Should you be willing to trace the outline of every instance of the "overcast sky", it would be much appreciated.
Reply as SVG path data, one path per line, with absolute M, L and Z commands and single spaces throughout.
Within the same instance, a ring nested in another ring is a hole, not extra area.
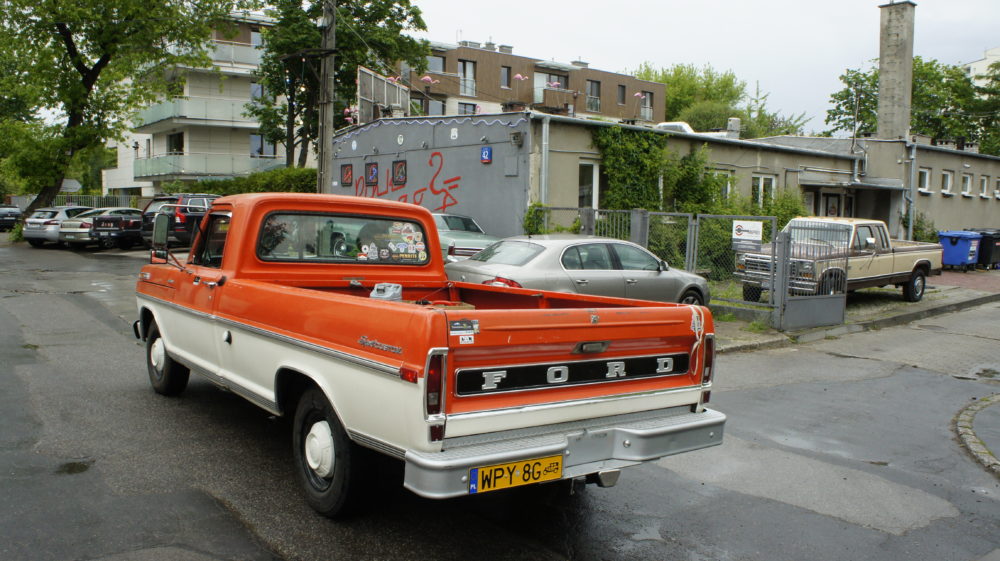
M 679 63 L 713 66 L 717 70 L 733 70 L 752 94 L 758 81 L 762 92 L 769 92 L 768 108 L 786 115 L 804 113 L 812 119 L 806 124 L 806 132 L 826 130 L 824 120 L 830 94 L 842 87 L 838 79 L 845 69 L 867 67 L 868 61 L 878 57 L 880 6 L 889 0 L 754 0 L 578 0 L 571 2 L 544 0 L 412 0 L 423 12 L 428 31 L 417 35 L 431 40 L 452 43 L 463 40 L 513 45 L 515 55 L 566 62 L 579 59 L 590 63 L 593 68 L 621 72 L 634 69 L 645 60 L 660 68 Z M 917 1 L 914 54 L 951 65 L 980 60 L 987 48 L 1000 47 L 1000 0 L 923 0 Z

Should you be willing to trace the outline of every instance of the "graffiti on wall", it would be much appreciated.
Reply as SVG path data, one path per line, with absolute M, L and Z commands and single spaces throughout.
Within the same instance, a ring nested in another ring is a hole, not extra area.
M 428 159 L 427 165 L 432 173 L 427 185 L 408 184 L 406 161 L 395 161 L 390 169 L 385 170 L 384 178 L 379 177 L 377 165 L 367 164 L 365 177 L 358 177 L 354 183 L 356 195 L 377 198 L 391 198 L 395 200 L 424 206 L 438 212 L 444 212 L 450 207 L 459 204 L 456 192 L 459 188 L 462 177 L 457 176 L 440 179 L 446 168 L 444 155 L 440 152 L 433 152 Z

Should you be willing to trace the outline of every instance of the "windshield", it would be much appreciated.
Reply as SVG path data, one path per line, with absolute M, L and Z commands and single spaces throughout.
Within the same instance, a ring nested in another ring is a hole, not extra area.
M 36 211 L 32 214 L 30 218 L 37 219 L 46 219 L 50 218 L 55 217 L 58 211 L 51 210 L 53 211 L 44 210 L 46 211 L 39 210 L 41 211 Z
M 147 213 L 154 213 L 160 210 L 164 205 L 169 204 L 174 204 L 174 200 L 154 200 L 149 203 L 144 212 Z
M 543 251 L 545 247 L 533 243 L 518 241 L 505 241 L 496 242 L 468 259 L 472 261 L 477 261 L 494 264 L 520 266 L 529 262 Z
M 484 233 L 478 225 L 472 218 L 463 216 L 453 215 L 435 215 L 435 223 L 439 230 L 461 231 L 477 233 Z
M 99 209 L 95 209 L 86 211 L 76 215 L 75 218 L 82 218 L 99 215 L 108 210 L 107 208 L 101 208 Z
M 791 220 L 781 231 L 790 232 L 792 243 L 803 244 L 818 244 L 833 247 L 847 248 L 848 243 L 847 237 L 840 234 L 846 226 L 831 225 L 826 223 L 806 220 Z

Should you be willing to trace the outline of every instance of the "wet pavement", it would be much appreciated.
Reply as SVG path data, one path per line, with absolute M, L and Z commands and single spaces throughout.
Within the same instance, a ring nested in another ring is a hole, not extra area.
M 950 313 L 1000 300 L 1000 270 L 978 270 L 964 272 L 950 270 L 928 279 L 927 292 L 920 302 L 913 303 L 902 300 L 901 289 L 887 288 L 864 289 L 848 295 L 844 324 L 789 332 L 779 332 L 760 323 L 734 319 L 716 319 L 717 348 L 719 353 L 747 352 L 760 349 L 777 348 L 812 342 L 856 332 L 905 324 L 925 318 Z M 990 397 L 971 404 L 955 416 L 955 430 L 968 452 L 1000 478 L 1000 385 L 997 392 Z M 989 371 L 979 375 L 1000 381 L 1000 372 Z M 724 314 L 715 313 L 717 318 L 727 318 Z

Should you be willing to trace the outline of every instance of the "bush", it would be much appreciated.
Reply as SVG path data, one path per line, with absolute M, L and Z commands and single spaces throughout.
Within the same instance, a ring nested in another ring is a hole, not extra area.
M 279 168 L 230 179 L 208 180 L 199 182 L 193 187 L 189 185 L 170 185 L 170 189 L 181 191 L 194 189 L 200 192 L 228 195 L 245 193 L 278 192 L 315 193 L 317 186 L 317 170 L 313 168 Z

